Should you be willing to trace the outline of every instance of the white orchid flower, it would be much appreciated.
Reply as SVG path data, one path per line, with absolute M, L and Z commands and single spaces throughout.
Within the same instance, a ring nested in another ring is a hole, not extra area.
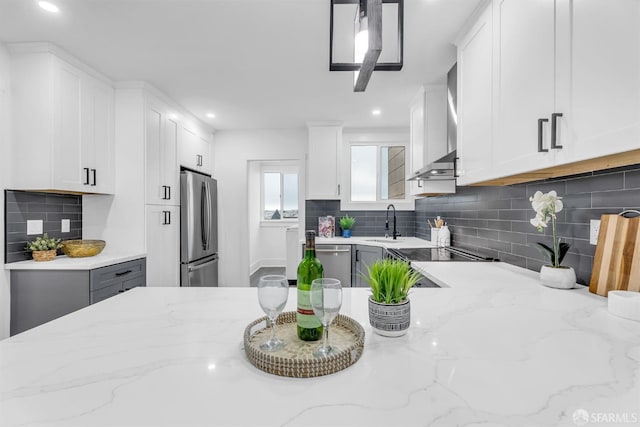
M 530 223 L 540 231 L 542 231 L 544 227 L 547 227 L 547 223 L 542 215 L 538 214 L 537 213 L 536 217 L 531 219 Z
M 553 189 L 545 194 L 540 191 L 536 191 L 534 195 L 530 197 L 533 209 L 536 211 L 536 217 L 529 222 L 541 232 L 548 226 L 548 222 L 551 221 L 552 227 L 553 248 L 538 243 L 545 251 L 550 258 L 552 265 L 557 268 L 560 264 L 569 247 L 566 243 L 560 243 L 560 239 L 557 234 L 556 225 L 556 213 L 561 211 L 564 207 L 561 199 Z

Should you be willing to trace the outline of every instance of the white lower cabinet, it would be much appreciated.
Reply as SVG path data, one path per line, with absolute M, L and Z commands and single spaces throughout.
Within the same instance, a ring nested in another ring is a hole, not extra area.
M 179 206 L 146 205 L 145 209 L 146 213 L 147 275 L 147 286 L 166 287 L 180 286 L 179 268 L 180 234 L 180 210 Z

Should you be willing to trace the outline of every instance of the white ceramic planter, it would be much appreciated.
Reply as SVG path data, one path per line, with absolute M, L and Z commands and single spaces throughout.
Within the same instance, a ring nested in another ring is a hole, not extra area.
M 369 316 L 370 324 L 375 332 L 380 335 L 388 337 L 397 337 L 405 335 L 410 325 L 410 302 L 408 299 L 404 302 L 399 304 L 383 304 L 375 302 L 369 297 Z
M 571 289 L 576 287 L 576 275 L 574 269 L 571 267 L 565 267 L 553 268 L 553 267 L 544 265 L 541 269 L 540 274 L 540 280 L 544 286 L 561 289 Z

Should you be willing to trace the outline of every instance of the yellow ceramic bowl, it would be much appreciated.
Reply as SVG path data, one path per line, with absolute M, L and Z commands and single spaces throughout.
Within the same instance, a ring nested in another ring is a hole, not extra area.
M 69 257 L 89 257 L 97 255 L 104 249 L 106 242 L 102 240 L 67 240 L 61 242 L 62 246 L 61 251 Z

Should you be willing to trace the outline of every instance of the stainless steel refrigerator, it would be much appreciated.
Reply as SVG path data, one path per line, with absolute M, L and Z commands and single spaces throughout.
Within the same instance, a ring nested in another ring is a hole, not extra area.
M 218 287 L 217 205 L 217 181 L 205 175 L 189 171 L 181 171 L 181 286 L 196 287 Z

